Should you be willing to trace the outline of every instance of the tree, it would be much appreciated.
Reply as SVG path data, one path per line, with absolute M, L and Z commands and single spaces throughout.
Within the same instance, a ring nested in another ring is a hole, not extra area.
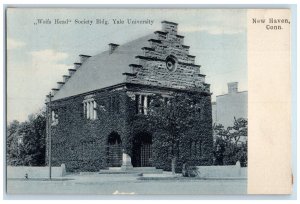
M 40 111 L 39 113 L 30 115 L 27 121 L 20 123 L 16 121 L 12 122 L 8 127 L 7 136 L 7 160 L 9 165 L 16 165 L 37 166 L 41 166 L 45 164 L 45 150 L 46 140 L 45 142 L 46 134 L 46 118 L 45 111 Z M 19 142 L 18 139 L 22 139 Z
M 242 166 L 247 166 L 247 142 L 240 142 L 241 137 L 247 137 L 248 128 L 248 124 L 247 119 L 241 118 L 237 118 L 239 119 L 234 118 L 233 126 L 231 126 L 225 129 L 223 125 L 219 124 L 213 126 L 214 134 L 216 138 L 214 147 L 215 147 L 214 154 L 215 152 L 215 165 L 234 165 L 238 161 L 240 161 Z M 219 147 L 224 147 L 223 149 Z
M 7 130 L 7 149 L 6 153 L 7 157 L 7 164 L 10 165 L 17 165 L 18 161 L 19 152 L 18 151 L 18 140 L 17 142 L 18 136 L 18 129 L 20 125 L 19 121 L 14 120 L 8 125 Z
M 37 114 L 30 117 L 29 116 L 29 121 L 24 123 L 23 128 L 19 131 L 24 135 L 23 142 L 23 152 L 22 152 L 25 156 L 24 164 L 26 165 L 33 166 L 40 166 L 45 164 L 45 150 L 46 128 L 46 119 L 45 112 L 42 112 Z
M 215 142 L 214 149 L 213 154 L 214 152 L 214 165 L 224 165 L 223 158 L 224 160 L 224 156 L 225 148 L 227 146 L 225 141 L 221 138 L 217 138 Z
M 228 128 L 228 130 L 232 132 L 230 134 L 231 140 L 233 140 L 236 145 L 237 145 L 239 141 L 242 136 L 246 137 L 248 132 L 248 124 L 246 119 L 242 118 L 236 119 L 234 116 L 234 122 L 233 126 Z
M 220 137 L 220 139 L 226 143 L 230 142 L 231 140 L 231 136 L 229 130 L 230 129 L 225 129 L 223 125 L 221 124 L 215 124 L 214 123 L 213 128 L 214 135 Z
M 200 124 L 200 115 L 201 110 L 200 102 L 202 97 L 197 94 L 191 94 L 187 95 L 179 94 L 173 94 L 169 97 L 165 98 L 160 95 L 153 96 L 150 104 L 149 113 L 149 122 L 155 127 L 167 133 L 164 139 L 164 144 L 161 144 L 169 149 L 170 148 L 172 173 L 175 174 L 176 162 L 179 156 L 179 148 L 182 142 L 186 142 L 190 139 L 186 133 L 187 131 L 192 129 L 196 127 L 196 124 Z

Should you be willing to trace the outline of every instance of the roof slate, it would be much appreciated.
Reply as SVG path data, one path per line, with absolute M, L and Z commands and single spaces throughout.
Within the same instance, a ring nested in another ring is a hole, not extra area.
M 114 85 L 125 82 L 125 76 L 121 73 L 130 72 L 129 64 L 134 64 L 136 61 L 135 56 L 142 55 L 143 51 L 141 48 L 149 46 L 148 39 L 154 38 L 154 34 L 150 34 L 119 46 L 112 54 L 109 54 L 109 50 L 103 52 L 97 55 L 91 57 L 86 60 L 80 67 L 71 77 L 67 82 L 54 96 L 52 100 L 57 100 L 62 99 L 68 97 L 77 95 L 96 90 Z

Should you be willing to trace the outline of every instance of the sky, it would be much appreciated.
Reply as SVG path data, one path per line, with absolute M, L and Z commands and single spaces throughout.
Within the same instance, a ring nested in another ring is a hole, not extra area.
M 37 112 L 45 106 L 45 96 L 55 87 L 57 82 L 62 80 L 62 75 L 67 74 L 73 63 L 79 61 L 79 54 L 95 55 L 108 49 L 108 43 L 122 44 L 161 29 L 161 21 L 165 20 L 178 23 L 178 34 L 185 36 L 184 44 L 190 46 L 190 54 L 196 56 L 196 64 L 201 65 L 200 73 L 206 75 L 206 83 L 211 83 L 212 101 L 215 101 L 216 96 L 227 93 L 227 82 L 239 82 L 239 91 L 247 91 L 247 33 L 246 10 L 224 9 L 220 10 L 216 9 L 147 9 L 125 10 L 107 9 L 14 9 L 8 10 L 7 18 L 7 122 L 14 120 L 25 121 L 29 115 Z M 113 19 L 120 19 L 125 21 L 129 19 L 136 20 L 153 20 L 153 24 L 113 24 Z M 64 20 L 69 19 L 73 22 L 67 24 L 54 24 L 55 19 Z M 35 25 L 38 19 L 49 19 L 53 23 Z M 75 20 L 83 21 L 92 20 L 94 24 L 75 24 Z M 95 24 L 95 19 L 106 20 L 110 24 Z

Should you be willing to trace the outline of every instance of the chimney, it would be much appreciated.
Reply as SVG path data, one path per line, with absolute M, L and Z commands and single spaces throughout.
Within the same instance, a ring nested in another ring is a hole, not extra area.
M 232 82 L 228 83 L 228 92 L 229 94 L 233 93 L 237 93 L 238 91 L 238 82 Z
M 80 63 L 82 63 L 86 61 L 87 59 L 91 57 L 92 56 L 80 54 L 79 56 L 80 58 Z
M 65 82 L 66 83 L 70 77 L 71 76 L 66 75 L 63 75 L 63 82 Z
M 109 46 L 109 54 L 111 54 L 116 50 L 119 45 L 118 44 L 110 43 Z
M 177 34 L 177 30 L 178 24 L 173 22 L 165 21 L 160 22 L 162 23 L 162 30 L 165 32 L 167 32 L 172 35 L 176 35 Z

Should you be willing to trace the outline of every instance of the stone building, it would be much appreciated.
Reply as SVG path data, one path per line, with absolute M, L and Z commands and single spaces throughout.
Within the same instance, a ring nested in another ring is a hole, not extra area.
M 163 156 L 163 152 L 169 151 L 161 147 L 159 140 L 165 134 L 149 126 L 143 117 L 148 114 L 147 109 L 150 102 L 150 96 L 158 93 L 165 96 L 175 93 L 188 93 L 192 92 L 201 95 L 201 103 L 204 110 L 200 112 L 204 118 L 202 124 L 194 124 L 202 127 L 201 131 L 189 133 L 196 135 L 199 140 L 193 143 L 197 153 L 191 162 L 195 165 L 210 165 L 212 160 L 211 156 L 213 143 L 212 132 L 211 97 L 210 86 L 204 82 L 205 75 L 200 74 L 200 65 L 195 65 L 195 56 L 189 55 L 189 46 L 184 44 L 184 37 L 177 33 L 177 23 L 162 21 L 162 30 L 121 45 L 110 43 L 108 50 L 94 56 L 80 55 L 80 63 L 74 63 L 74 67 L 69 70 L 69 75 L 63 75 L 63 81 L 57 83 L 57 88 L 52 89 L 51 112 L 52 116 L 48 118 L 48 128 L 52 136 L 52 159 L 53 165 L 65 164 L 68 171 L 96 171 L 110 167 L 121 167 L 123 154 L 130 155 L 133 167 L 146 167 L 150 166 L 167 170 L 170 168 L 170 158 Z M 134 122 L 139 115 L 139 126 Z M 187 145 L 191 145 L 190 141 L 186 141 Z M 53 121 L 50 126 L 49 121 Z M 183 162 L 178 159 L 178 163 Z
M 220 124 L 221 124 L 225 127 L 232 126 L 234 121 L 234 118 L 238 119 L 239 118 L 243 118 L 247 119 L 248 117 L 247 113 L 248 107 L 248 92 L 246 91 L 238 91 L 238 82 L 231 82 L 227 84 L 228 88 L 228 93 L 226 94 L 216 96 L 216 102 L 212 102 L 212 111 L 213 123 Z

